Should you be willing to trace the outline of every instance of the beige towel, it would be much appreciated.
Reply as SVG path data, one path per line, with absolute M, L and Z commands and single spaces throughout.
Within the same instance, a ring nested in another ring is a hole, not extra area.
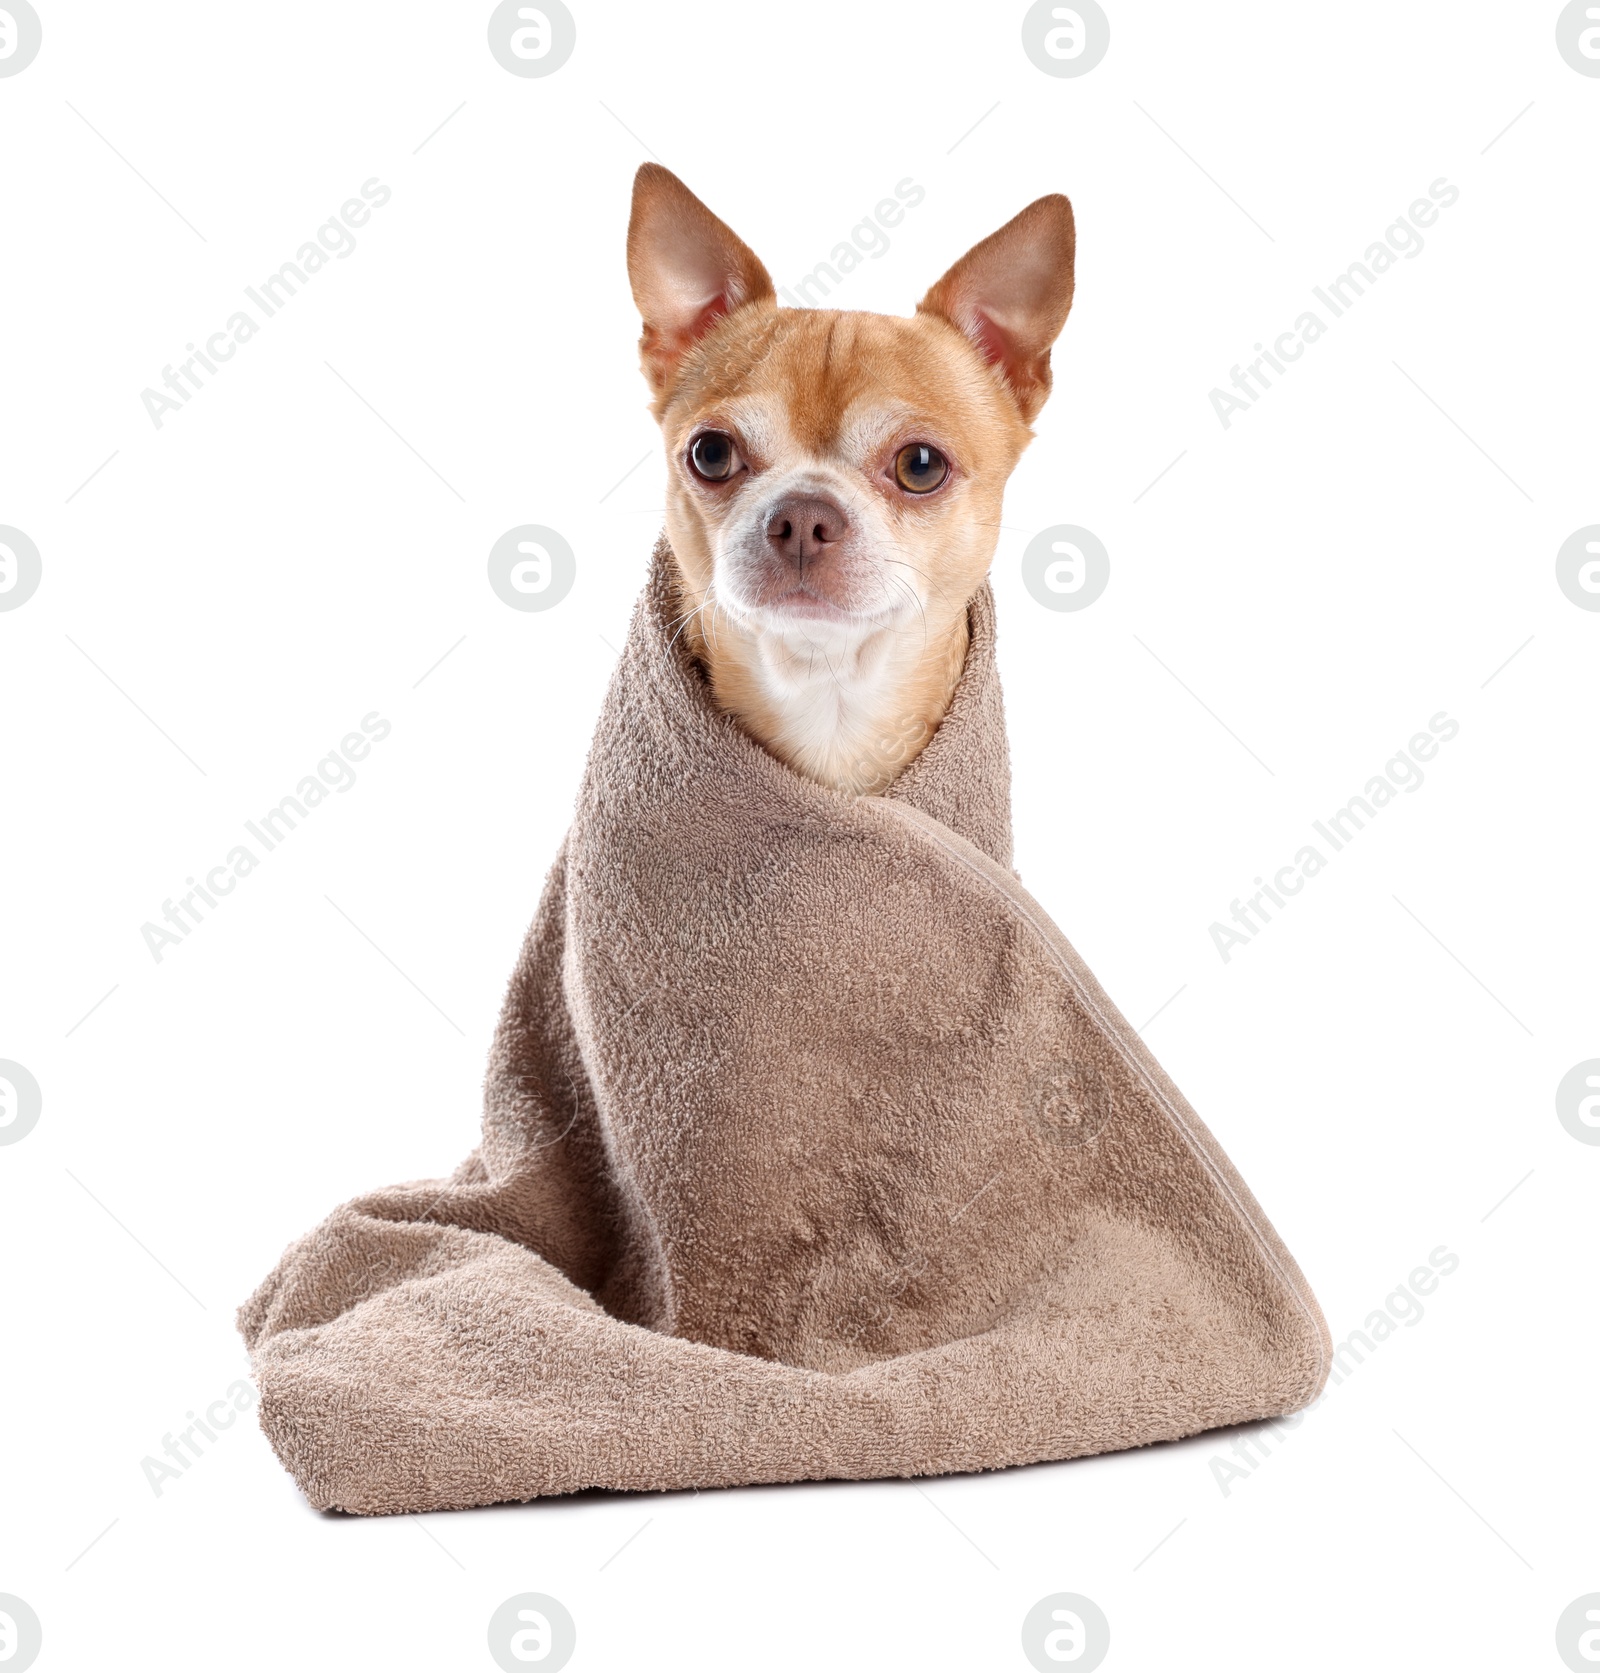
M 717 709 L 675 631 L 670 554 L 661 548 L 605 703 L 572 823 L 511 982 L 489 1063 L 481 1147 L 447 1179 L 395 1186 L 350 1202 L 293 1247 L 241 1312 L 271 1443 L 314 1505 L 368 1514 L 462 1507 L 598 1487 L 646 1489 L 965 1471 L 1104 1452 L 1291 1411 L 1316 1396 L 1328 1366 L 1328 1334 L 1309 1287 L 1227 1158 L 1010 867 L 1009 772 L 988 590 L 971 606 L 972 649 L 950 715 L 885 797 L 853 799 L 795 774 Z

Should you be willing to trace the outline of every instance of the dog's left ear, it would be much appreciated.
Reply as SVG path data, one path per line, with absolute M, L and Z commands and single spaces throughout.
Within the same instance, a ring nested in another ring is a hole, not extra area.
M 773 283 L 756 255 L 666 168 L 650 163 L 641 166 L 635 178 L 627 245 L 628 270 L 633 294 L 645 326 L 640 344 L 643 369 L 653 392 L 660 398 L 670 389 L 683 356 L 725 315 L 749 302 L 775 298 Z
M 1056 194 L 1038 199 L 1007 224 L 971 249 L 932 287 L 917 309 L 941 316 L 957 327 L 999 372 L 1027 422 L 1034 420 L 1051 388 L 1050 348 L 1068 317 L 1074 289 L 1075 226 L 1070 201 Z

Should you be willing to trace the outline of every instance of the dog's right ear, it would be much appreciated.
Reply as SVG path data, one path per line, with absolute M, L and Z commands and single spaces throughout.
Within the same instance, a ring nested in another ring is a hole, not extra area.
M 658 398 L 671 388 L 683 357 L 722 317 L 748 302 L 775 299 L 773 283 L 756 255 L 667 169 L 655 163 L 642 164 L 635 178 L 627 245 L 628 270 L 633 295 L 644 322 L 640 356 L 647 381 Z

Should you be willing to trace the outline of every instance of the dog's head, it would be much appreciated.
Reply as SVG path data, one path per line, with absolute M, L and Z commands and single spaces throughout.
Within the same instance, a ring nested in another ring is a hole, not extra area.
M 1070 202 L 1060 194 L 1041 198 L 959 260 L 925 296 L 913 317 L 778 307 L 772 282 L 755 254 L 666 169 L 647 163 L 636 177 L 628 242 L 630 283 L 644 322 L 641 355 L 669 461 L 666 526 L 688 595 L 760 634 L 846 640 L 907 620 L 953 619 L 983 581 L 996 545 L 1002 492 L 1050 388 L 1050 348 L 1067 317 L 1073 290 L 1074 226 Z

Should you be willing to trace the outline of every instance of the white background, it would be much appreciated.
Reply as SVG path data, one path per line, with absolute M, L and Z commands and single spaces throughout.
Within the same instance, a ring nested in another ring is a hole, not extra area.
M 44 1620 L 42 1667 L 488 1669 L 487 1617 L 512 1592 L 553 1593 L 578 1621 L 576 1668 L 1022 1668 L 1021 1617 L 1046 1592 L 1086 1593 L 1111 1620 L 1110 1669 L 1557 1668 L 1555 1618 L 1600 1579 L 1593 1529 L 1597 1150 L 1562 1130 L 1553 1091 L 1574 1063 L 1600 1055 L 1594 683 L 1600 624 L 1556 588 L 1556 547 L 1599 515 L 1594 168 L 1600 89 L 1557 55 L 1554 4 L 1114 5 L 1108 56 L 1081 79 L 1048 78 L 1021 51 L 1021 5 L 815 3 L 800 9 L 579 3 L 573 58 L 548 79 L 514 78 L 486 50 L 487 4 L 38 5 L 44 50 L 0 91 L 0 514 L 43 552 L 37 596 L 0 620 L 0 1053 L 38 1076 L 44 1118 L 0 1159 L 0 1583 Z M 957 255 L 1040 193 L 1066 190 L 1079 216 L 1079 287 L 1037 439 L 1012 481 L 994 570 L 1014 755 L 1018 867 L 1126 1013 L 1145 1036 L 1249 1181 L 1344 1338 L 1441 1244 L 1461 1259 L 1417 1324 L 1401 1329 L 1225 1496 L 1211 1469 L 1238 1435 L 974 1478 L 566 1500 L 423 1518 L 357 1520 L 314 1515 L 248 1421 L 156 1497 L 140 1463 L 247 1369 L 231 1313 L 293 1238 L 358 1190 L 449 1170 L 474 1145 L 481 1071 L 503 987 L 569 811 L 592 725 L 660 519 L 663 470 L 639 372 L 622 248 L 632 170 L 657 155 L 794 284 L 906 176 L 927 196 L 832 300 L 902 314 Z M 1461 735 L 1258 939 L 1223 964 L 1207 930 L 1442 709 Z M 158 966 L 139 931 L 374 709 L 394 726 L 360 771 Z M 1461 199 L 1259 404 L 1224 431 L 1206 398 L 1443 175 Z M 155 430 L 139 397 L 375 175 L 393 200 L 184 410 Z M 550 613 L 514 613 L 485 581 L 491 542 L 525 521 L 557 527 L 577 552 L 577 585 Z M 1046 612 L 1019 582 L 1027 539 L 1061 522 L 1091 527 L 1111 551 L 1111 586 L 1081 614 Z

